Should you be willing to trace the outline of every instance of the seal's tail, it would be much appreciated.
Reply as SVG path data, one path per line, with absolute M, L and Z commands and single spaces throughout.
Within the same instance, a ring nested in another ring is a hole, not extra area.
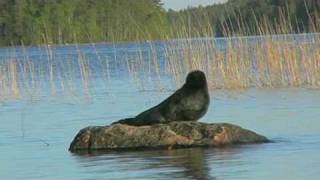
M 127 119 L 122 119 L 118 121 L 112 123 L 112 125 L 117 124 L 121 124 L 134 125 L 132 126 L 136 125 L 136 119 L 134 118 L 125 118 Z

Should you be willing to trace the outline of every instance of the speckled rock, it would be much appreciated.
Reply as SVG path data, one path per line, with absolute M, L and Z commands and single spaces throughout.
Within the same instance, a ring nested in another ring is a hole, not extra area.
M 101 149 L 110 150 L 131 149 L 162 148 L 172 149 L 172 148 L 195 147 L 201 146 L 208 147 L 216 147 L 235 144 L 264 143 L 270 141 L 265 137 L 263 136 L 251 131 L 232 124 L 222 123 L 211 124 L 196 122 L 180 121 L 182 122 L 172 122 L 168 124 L 160 124 L 149 126 L 132 126 L 120 124 L 116 124 L 111 126 L 95 126 L 82 129 L 76 136 L 71 144 L 69 149 L 72 153 L 81 150 L 97 150 Z

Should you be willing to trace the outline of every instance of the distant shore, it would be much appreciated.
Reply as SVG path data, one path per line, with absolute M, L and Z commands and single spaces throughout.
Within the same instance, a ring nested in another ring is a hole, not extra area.
M 71 1 L 35 1 L 31 3 L 26 1 L 16 2 L 6 1 L 2 3 L 0 14 L 3 18 L 0 19 L 0 46 L 14 46 L 21 45 L 26 46 L 44 44 L 73 44 L 78 43 L 123 42 L 178 39 L 183 38 L 246 36 L 280 34 L 312 33 L 320 31 L 319 16 L 320 4 L 315 1 L 292 0 L 278 1 L 240 0 L 230 0 L 224 3 L 207 6 L 190 8 L 178 11 L 170 10 L 165 10 L 161 1 L 143 0 L 121 2 L 123 1 L 105 1 L 99 0 L 94 2 L 87 0 Z

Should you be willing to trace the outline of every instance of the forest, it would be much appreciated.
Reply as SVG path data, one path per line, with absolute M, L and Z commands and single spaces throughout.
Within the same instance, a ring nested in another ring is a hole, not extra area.
M 85 43 L 131 41 L 158 40 L 164 40 L 176 38 L 236 36 L 259 35 L 291 33 L 299 33 L 318 32 L 320 28 L 320 1 L 316 0 L 230 0 L 225 3 L 212 5 L 203 7 L 201 6 L 177 11 L 164 9 L 161 0 L 131 0 L 129 1 L 117 0 L 5 0 L 0 0 L 0 46 L 23 45 L 50 44 Z

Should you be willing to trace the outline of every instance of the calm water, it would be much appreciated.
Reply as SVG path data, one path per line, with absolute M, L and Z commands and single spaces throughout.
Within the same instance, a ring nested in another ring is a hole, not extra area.
M 259 179 L 280 179 L 285 180 L 318 179 L 320 172 L 320 157 L 319 153 L 320 145 L 320 93 L 318 89 L 293 88 L 287 89 L 251 89 L 244 91 L 235 91 L 217 90 L 211 92 L 211 105 L 207 114 L 200 121 L 209 123 L 220 122 L 234 123 L 262 134 L 275 141 L 275 143 L 231 147 L 214 149 L 210 148 L 198 148 L 174 150 L 169 151 L 165 150 L 118 152 L 83 154 L 72 154 L 67 150 L 72 139 L 80 129 L 89 125 L 106 125 L 118 119 L 134 115 L 149 107 L 157 104 L 173 92 L 174 87 L 169 86 L 163 91 L 158 91 L 153 88 L 143 91 L 138 90 L 126 76 L 121 76 L 121 67 L 118 74 L 111 77 L 107 88 L 97 88 L 90 98 L 62 96 L 46 96 L 15 101 L 10 101 L 0 104 L 0 179 L 135 179 Z M 129 52 L 134 50 L 134 44 L 123 44 L 116 47 L 117 51 Z M 59 51 L 62 58 L 73 52 L 73 48 L 61 46 Z M 40 49 L 29 48 L 29 55 L 34 55 L 35 59 L 41 60 Z M 1 49 L 1 57 L 5 57 L 7 52 L 13 49 Z M 105 45 L 100 45 L 102 50 Z M 109 51 L 104 52 L 108 56 Z

